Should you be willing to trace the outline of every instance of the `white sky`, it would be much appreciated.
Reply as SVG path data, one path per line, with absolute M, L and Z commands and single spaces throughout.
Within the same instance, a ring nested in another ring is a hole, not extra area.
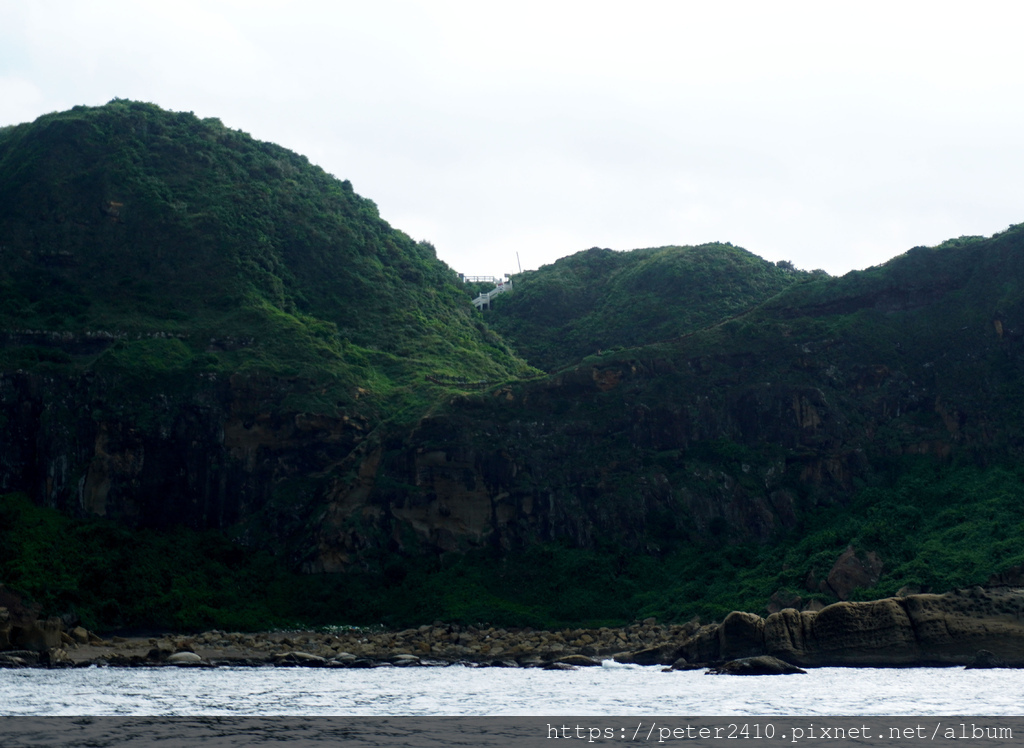
M 0 126 L 32 120 L 44 113 L 126 97 L 220 119 L 227 125 L 300 152 L 377 203 L 384 218 L 410 235 L 434 243 L 441 259 L 464 274 L 500 274 L 531 269 L 592 246 L 620 249 L 728 240 L 763 257 L 836 274 L 881 263 L 911 247 L 965 234 L 993 234 L 1024 218 L 1024 2 L 704 0 L 543 0 L 336 0 L 332 2 L 242 0 L 0 0 Z

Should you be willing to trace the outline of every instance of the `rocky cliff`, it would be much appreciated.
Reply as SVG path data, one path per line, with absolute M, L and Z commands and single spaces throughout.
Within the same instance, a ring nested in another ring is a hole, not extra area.
M 1013 393 L 1024 373 L 1021 340 L 1005 333 L 1024 311 L 1017 303 L 995 310 L 978 310 L 973 289 L 939 290 L 911 311 L 888 307 L 895 290 L 878 291 L 859 301 L 863 311 L 826 314 L 817 306 L 773 306 L 676 340 L 595 357 L 539 381 L 504 386 L 480 395 L 459 396 L 392 443 L 387 459 L 377 461 L 375 471 L 401 490 L 381 488 L 366 495 L 375 515 L 411 525 L 423 541 L 441 550 L 490 545 L 507 548 L 555 538 L 586 547 L 606 538 L 636 551 L 713 536 L 728 541 L 769 541 L 796 525 L 798 514 L 811 507 L 847 501 L 858 489 L 904 456 L 923 455 L 945 464 L 958 456 L 983 463 L 1019 453 L 1024 441 L 1014 418 L 1021 404 Z M 334 505 L 335 526 L 357 507 Z M 1015 235 L 1012 262 L 1020 265 Z M 821 282 L 842 290 L 843 280 Z M 323 538 L 329 545 L 332 529 L 325 526 Z
M 160 392 L 146 401 L 144 416 L 130 411 L 141 404 L 120 399 L 118 388 L 103 377 L 86 373 L 72 378 L 21 371 L 0 374 L 0 415 L 4 424 L 0 439 L 0 491 L 25 491 L 41 502 L 75 514 L 108 517 L 136 526 L 167 527 L 182 524 L 198 528 L 258 527 L 283 539 L 309 522 L 303 511 L 312 497 L 281 489 L 290 484 L 315 486 L 322 475 L 347 464 L 369 430 L 366 415 L 315 415 L 288 408 L 286 398 L 310 389 L 310 384 L 296 378 L 207 374 L 200 386 Z

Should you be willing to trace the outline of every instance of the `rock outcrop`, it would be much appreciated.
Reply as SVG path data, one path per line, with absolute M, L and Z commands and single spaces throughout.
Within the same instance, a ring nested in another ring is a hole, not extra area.
M 985 589 L 977 587 L 943 594 L 920 594 L 863 602 L 838 602 L 817 612 L 786 609 L 762 619 L 751 614 L 733 613 L 721 624 L 703 627 L 681 645 L 675 654 L 693 662 L 714 662 L 743 656 L 770 655 L 799 666 L 920 666 L 965 665 L 989 661 L 1005 666 L 1024 666 L 1024 588 Z M 982 649 L 988 652 L 987 657 L 977 658 Z
M 62 636 L 63 626 L 61 619 L 55 617 L 39 619 L 39 607 L 28 605 L 16 594 L 0 582 L 0 651 L 9 650 L 24 650 L 38 653 L 59 648 L 65 643 Z
M 62 621 L 58 618 L 51 618 L 44 620 L 34 620 L 12 627 L 10 639 L 12 644 L 19 648 L 31 651 L 42 652 L 59 648 L 63 643 L 61 635 L 62 629 Z

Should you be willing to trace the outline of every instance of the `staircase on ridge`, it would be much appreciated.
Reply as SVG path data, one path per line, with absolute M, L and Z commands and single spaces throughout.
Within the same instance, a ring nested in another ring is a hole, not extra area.
M 496 283 L 496 287 L 487 293 L 482 293 L 471 302 L 481 311 L 484 309 L 490 309 L 491 301 L 494 297 L 507 291 L 512 290 L 512 284 L 511 280 L 502 280 L 495 278 L 490 278 L 490 280 Z

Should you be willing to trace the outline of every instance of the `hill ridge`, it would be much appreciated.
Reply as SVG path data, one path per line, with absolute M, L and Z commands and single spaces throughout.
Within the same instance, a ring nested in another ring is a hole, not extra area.
M 764 260 L 747 251 L 725 242 L 700 245 L 656 247 L 623 252 L 594 248 L 572 255 L 540 269 L 512 277 L 519 292 L 513 297 L 499 299 L 489 323 L 538 367 L 552 371 L 601 350 L 671 339 L 750 309 L 791 285 L 818 276 Z

